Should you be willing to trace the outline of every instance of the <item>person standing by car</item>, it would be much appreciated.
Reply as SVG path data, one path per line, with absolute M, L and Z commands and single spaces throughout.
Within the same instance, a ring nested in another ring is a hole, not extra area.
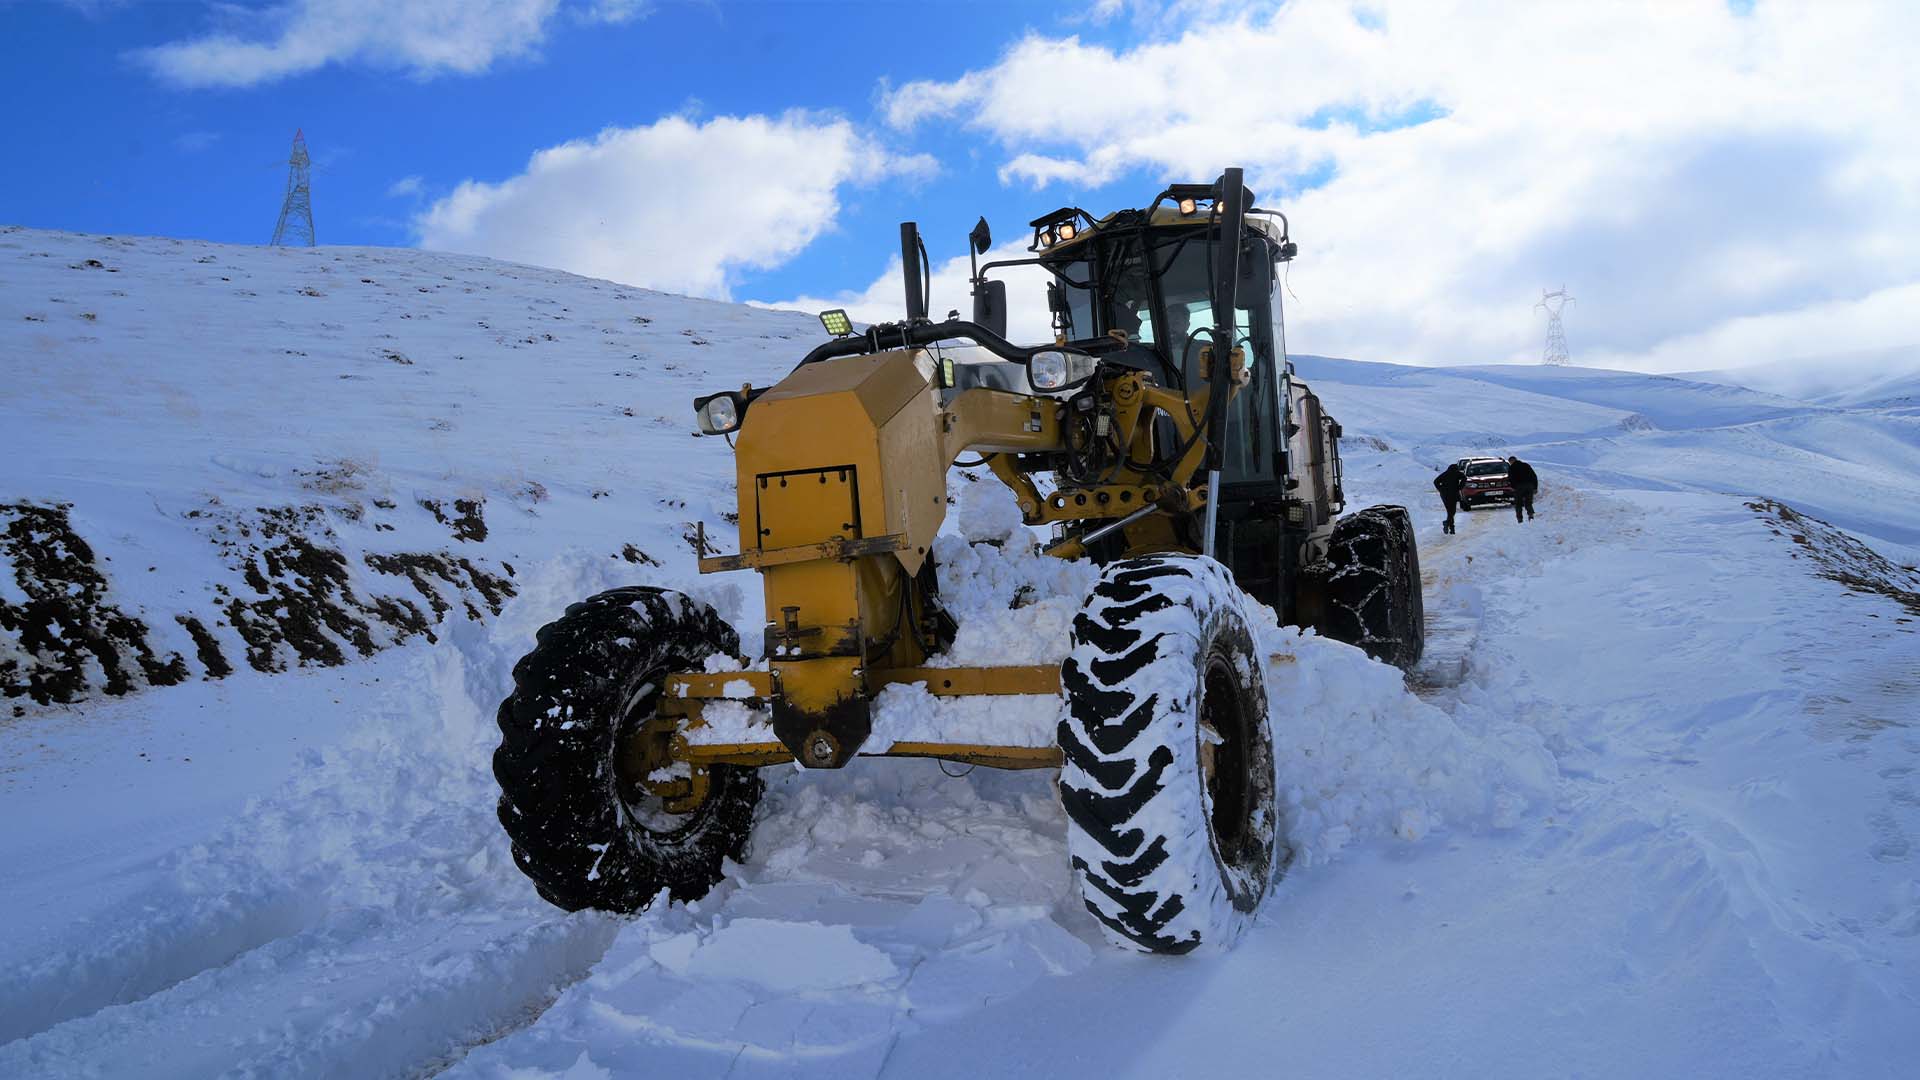
M 1538 475 L 1530 464 L 1510 455 L 1508 459 L 1508 478 L 1513 491 L 1513 503 L 1517 521 L 1523 522 L 1534 517 L 1534 498 L 1538 488 Z
M 1443 531 L 1447 534 L 1456 533 L 1455 516 L 1465 475 L 1459 463 L 1450 463 L 1432 482 L 1441 497 L 1446 514 Z

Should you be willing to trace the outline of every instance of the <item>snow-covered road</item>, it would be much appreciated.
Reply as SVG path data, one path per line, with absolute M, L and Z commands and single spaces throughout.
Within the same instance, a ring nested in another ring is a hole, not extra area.
M 1415 506 L 1433 642 L 1413 689 L 1352 649 L 1271 629 L 1262 636 L 1295 865 L 1233 953 L 1171 960 L 1110 951 L 1073 893 L 1051 776 L 870 760 L 839 774 L 770 770 L 750 858 L 704 901 L 623 919 L 551 909 L 514 868 L 493 813 L 493 712 L 535 628 L 581 594 L 632 581 L 694 588 L 737 619 L 755 582 L 696 578 L 676 532 L 726 502 L 724 446 L 689 440 L 662 417 L 642 437 L 583 370 L 542 389 L 526 452 L 544 489 L 537 503 L 503 501 L 530 478 L 465 429 L 452 456 L 424 375 L 432 349 L 396 341 L 419 364 L 366 369 L 394 383 L 395 430 L 329 431 L 317 455 L 418 431 L 423 442 L 355 474 L 368 499 L 397 485 L 478 486 L 496 499 L 489 555 L 513 561 L 515 594 L 495 617 L 461 619 L 344 667 L 235 674 L 29 713 L 0 730 L 0 1077 L 601 1076 L 1907 1076 L 1920 1049 L 1920 582 L 1912 573 L 1920 420 L 1903 411 L 1822 409 L 1678 381 L 1492 368 L 1480 378 L 1326 361 L 1302 367 L 1349 433 L 1347 480 L 1356 500 Z M 179 452 L 119 482 L 77 430 L 33 445 L 34 483 L 77 481 L 75 522 L 115 523 L 92 538 L 127 564 L 151 534 L 126 532 L 199 500 L 236 458 L 198 414 L 181 420 Z M 1521 526 L 1502 508 L 1463 514 L 1458 536 L 1441 536 L 1426 482 L 1441 461 L 1502 439 L 1542 465 L 1540 518 Z M 973 650 L 1013 633 L 1003 595 L 1032 586 L 1031 623 L 1060 624 L 1080 577 L 1040 574 L 986 548 L 943 563 L 979 586 Z M 635 354 L 607 379 L 647 382 L 644 412 L 681 391 L 682 333 L 703 311 L 648 297 L 661 338 L 610 306 L 595 317 Z M 332 300 L 285 288 L 287 309 L 331 311 L 375 280 L 438 282 L 432 256 L 347 252 Z M 460 259 L 467 290 L 534 290 L 528 307 L 591 306 L 566 279 Z M 321 498 L 288 466 L 308 433 L 249 451 L 248 498 Z M 173 257 L 274 281 L 300 262 L 196 244 Z M 154 390 L 156 402 L 217 397 L 218 365 Z M 1873 546 L 1758 503 L 1757 494 L 1824 510 Z M 758 314 L 731 312 L 735 367 L 749 368 Z M 41 428 L 58 429 L 59 376 L 40 371 Z M 182 591 L 146 586 L 128 606 L 149 612 Z M 601 462 L 582 450 L 621 438 L 638 455 Z M 136 255 L 169 267 L 165 250 L 117 246 L 134 280 Z M 456 322 L 465 300 L 405 312 Z M 108 296 L 73 296 L 108 313 L 87 335 L 113 333 Z M 616 536 L 661 557 L 614 558 Z M 152 514 L 116 492 L 159 490 Z
M 1072 896 L 1049 778 L 982 770 L 951 779 L 929 763 L 868 763 L 840 775 L 776 774 L 748 865 L 705 902 L 624 921 L 547 909 L 511 867 L 491 814 L 490 711 L 517 645 L 545 613 L 517 603 L 490 629 L 466 626 L 441 648 L 419 650 L 353 733 L 297 762 L 298 777 L 208 840 L 123 872 L 120 900 L 48 932 L 0 981 L 0 1075 L 400 1075 L 453 1066 L 453 1075 L 976 1075 L 1006 1070 L 1134 1075 L 1261 1074 L 1284 1060 L 1297 1075 L 1904 1075 L 1903 1056 L 1920 1048 L 1913 972 L 1920 907 L 1907 841 L 1920 822 L 1913 781 L 1913 618 L 1896 604 L 1805 573 L 1793 545 L 1737 500 L 1701 495 L 1618 495 L 1558 486 L 1526 527 L 1497 510 L 1465 516 L 1459 536 L 1422 535 L 1430 606 L 1465 642 L 1435 655 L 1428 706 L 1353 701 L 1341 647 L 1301 641 L 1297 692 L 1277 706 L 1283 772 L 1318 816 L 1299 864 L 1231 956 L 1185 962 L 1110 953 Z M 1425 731 L 1327 731 L 1319 721 L 1344 709 L 1444 725 Z M 570 587 L 592 588 L 580 567 L 553 567 Z M 118 802 L 121 830 L 138 825 L 138 803 Z M 1487 778 L 1502 777 L 1509 801 L 1492 800 Z

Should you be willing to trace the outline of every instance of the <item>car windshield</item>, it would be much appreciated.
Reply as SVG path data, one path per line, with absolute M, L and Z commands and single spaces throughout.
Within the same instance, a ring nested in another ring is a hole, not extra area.
M 1480 462 L 1467 465 L 1464 470 L 1467 476 L 1479 476 L 1500 475 L 1506 473 L 1507 469 L 1505 462 Z

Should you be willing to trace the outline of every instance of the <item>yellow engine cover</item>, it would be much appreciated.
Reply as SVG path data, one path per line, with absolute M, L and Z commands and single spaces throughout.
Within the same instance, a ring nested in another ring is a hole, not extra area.
M 753 401 L 736 443 L 742 546 L 772 549 L 829 539 L 904 535 L 909 543 L 895 555 L 909 575 L 918 571 L 945 515 L 947 462 L 940 458 L 939 410 L 931 384 L 932 364 L 923 351 L 911 350 L 838 359 L 805 366 Z

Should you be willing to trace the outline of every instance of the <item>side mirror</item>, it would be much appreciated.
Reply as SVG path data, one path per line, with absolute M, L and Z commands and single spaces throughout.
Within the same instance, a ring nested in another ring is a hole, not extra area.
M 1244 253 L 1240 263 L 1238 284 L 1236 291 L 1236 308 L 1240 310 L 1252 310 L 1255 305 L 1268 297 L 1272 289 L 1272 273 L 1271 264 L 1260 249 L 1265 245 L 1256 245 L 1256 250 Z
M 1005 337 L 1007 324 L 1006 285 L 1004 281 L 994 280 L 981 280 L 976 284 L 973 294 L 973 322 L 1001 337 Z
M 976 225 L 969 235 L 969 240 L 972 251 L 977 255 L 984 255 L 991 246 L 991 235 L 989 227 L 984 217 L 980 217 Z

